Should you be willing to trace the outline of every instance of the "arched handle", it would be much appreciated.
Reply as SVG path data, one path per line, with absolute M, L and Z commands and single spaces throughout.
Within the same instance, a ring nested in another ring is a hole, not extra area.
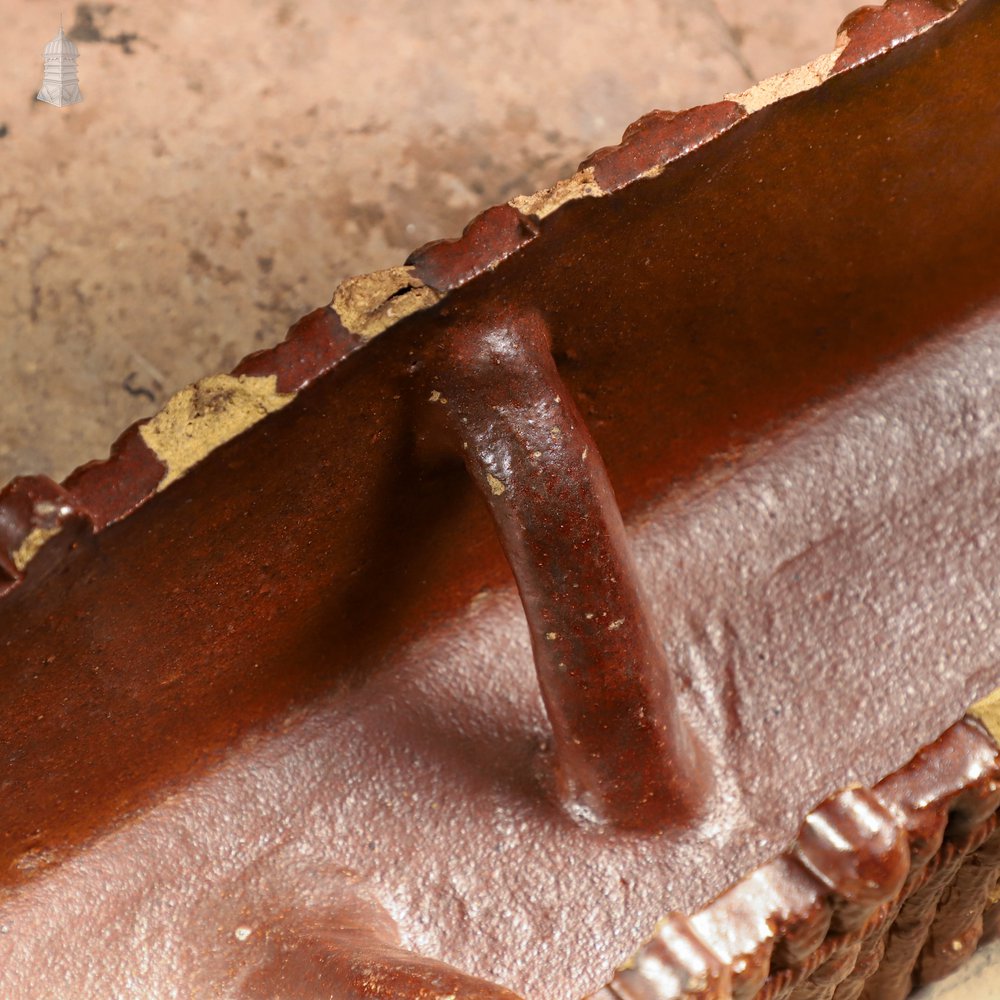
M 487 318 L 453 312 L 426 379 L 427 403 L 439 410 L 491 512 L 520 593 L 529 627 L 538 677 L 554 737 L 558 782 L 562 799 L 574 816 L 647 831 L 688 819 L 704 799 L 710 783 L 697 743 L 679 714 L 671 671 L 651 628 L 620 514 L 603 461 L 580 413 L 561 380 L 552 357 L 546 325 L 538 313 L 498 309 Z

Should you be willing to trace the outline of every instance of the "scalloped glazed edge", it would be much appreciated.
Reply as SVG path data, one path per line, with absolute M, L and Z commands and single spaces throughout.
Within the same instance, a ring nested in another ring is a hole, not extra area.
M 691 1000 L 695 998 L 771 996 L 765 985 L 780 977 L 780 995 L 784 996 L 842 950 L 891 925 L 904 884 L 911 894 L 928 875 L 934 858 L 947 843 L 965 840 L 961 850 L 969 856 L 996 828 L 1000 792 L 1000 688 L 971 707 L 967 715 L 905 765 L 870 788 L 849 787 L 830 796 L 805 817 L 796 840 L 785 852 L 753 871 L 692 916 L 672 912 L 659 921 L 652 935 L 622 964 L 610 982 L 585 1000 Z M 955 955 L 956 965 L 976 948 L 978 937 Z

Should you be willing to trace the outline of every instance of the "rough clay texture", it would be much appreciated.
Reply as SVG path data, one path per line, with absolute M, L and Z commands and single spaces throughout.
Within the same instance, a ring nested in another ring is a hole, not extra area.
M 804 65 L 772 76 L 737 94 L 726 94 L 727 98 L 739 104 L 749 113 L 753 113 L 776 101 L 819 85 L 829 77 L 846 43 L 846 39 L 840 39 L 836 49 L 817 58 Z
M 377 335 L 406 316 L 420 309 L 428 308 L 440 299 L 440 295 L 411 274 L 412 268 L 396 267 L 349 279 L 338 286 L 333 298 L 333 306 L 341 322 L 350 332 L 367 339 Z
M 5 39 L 0 84 L 0 361 L 6 374 L 0 408 L 0 483 L 19 473 L 45 473 L 60 479 L 79 463 L 105 455 L 109 444 L 130 421 L 154 413 L 177 389 L 209 373 L 228 370 L 247 352 L 279 341 L 292 321 L 330 299 L 337 284 L 350 275 L 400 265 L 409 251 L 427 240 L 453 235 L 481 208 L 553 185 L 594 149 L 618 140 L 622 127 L 653 107 L 679 109 L 713 100 L 830 49 L 836 25 L 854 1 L 652 0 L 542 4 L 457 2 L 355 4 L 284 0 L 106 4 L 66 6 L 65 23 L 79 46 L 83 104 L 59 110 L 33 100 L 41 78 L 41 49 L 57 28 L 57 9 L 3 0 Z
M 159 485 L 162 490 L 216 448 L 251 426 L 269 413 L 281 408 L 295 398 L 293 393 L 279 394 L 276 389 L 276 376 L 258 377 L 221 374 L 207 377 L 177 393 L 157 415 L 139 429 L 143 439 L 167 470 Z
M 970 709 L 970 714 L 977 718 L 986 728 L 997 742 L 1000 743 L 1000 689 L 977 702 Z

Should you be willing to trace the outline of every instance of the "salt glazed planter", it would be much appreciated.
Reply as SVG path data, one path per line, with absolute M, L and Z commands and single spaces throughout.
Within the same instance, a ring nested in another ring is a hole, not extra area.
M 989 931 L 1000 866 L 1000 653 L 996 625 L 1000 604 L 1000 4 L 893 0 L 847 18 L 832 54 L 711 106 L 648 115 L 552 189 L 487 210 L 458 239 L 423 246 L 402 267 L 350 280 L 276 346 L 186 389 L 64 482 L 19 477 L 0 494 L 1 995 L 6 998 L 170 997 L 604 1000 L 898 998 L 954 969 Z

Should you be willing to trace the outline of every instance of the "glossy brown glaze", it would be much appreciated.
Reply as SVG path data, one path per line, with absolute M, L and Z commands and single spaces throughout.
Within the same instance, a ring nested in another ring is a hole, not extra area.
M 235 374 L 262 381 L 283 407 L 218 447 L 161 491 L 168 464 L 133 427 L 108 461 L 82 468 L 64 484 L 67 525 L 25 562 L 14 558 L 37 529 L 51 530 L 38 481 L 4 497 L 2 781 L 0 963 L 10 997 L 86 996 L 95 981 L 126 990 L 140 953 L 146 992 L 260 989 L 339 966 L 340 937 L 323 953 L 312 927 L 329 927 L 346 869 L 391 911 L 399 937 L 366 953 L 393 982 L 445 991 L 462 976 L 493 980 L 532 998 L 592 994 L 668 909 L 682 910 L 641 953 L 651 975 L 632 975 L 629 995 L 663 998 L 671 989 L 774 997 L 847 984 L 858 956 L 870 961 L 900 900 L 866 898 L 865 876 L 899 883 L 898 828 L 908 837 L 910 871 L 979 838 L 993 808 L 994 745 L 965 725 L 874 790 L 878 852 L 831 858 L 811 827 L 794 853 L 769 864 L 816 802 L 848 784 L 874 785 L 997 683 L 997 467 L 1000 118 L 995 78 L 1000 11 L 985 0 L 972 0 L 934 26 L 928 4 L 895 4 L 846 46 L 856 64 L 819 85 L 745 116 L 730 106 L 640 124 L 621 153 L 598 161 L 560 209 L 494 210 L 457 241 L 418 251 L 391 301 L 433 303 L 367 343 L 329 308 L 308 316 L 279 348 L 247 360 Z M 680 708 L 716 761 L 717 794 L 693 821 L 652 837 L 582 830 L 565 820 L 546 788 L 549 730 L 509 569 L 481 498 L 426 421 L 412 381 L 449 336 L 443 312 L 489 303 L 542 313 L 560 377 L 600 449 L 624 513 L 653 635 L 666 646 Z M 225 409 L 228 390 L 198 396 L 206 411 Z M 284 932 L 290 912 L 305 930 Z M 93 948 L 95 926 L 110 944 Z
M 689 920 L 677 914 L 669 918 L 593 1000 L 676 1000 L 696 997 L 771 1000 L 852 1000 L 910 995 L 914 967 L 937 959 L 941 934 L 961 934 L 974 947 L 981 929 L 986 887 L 996 883 L 997 806 L 1000 802 L 1000 751 L 993 739 L 971 720 L 956 725 L 902 769 L 869 790 L 854 787 L 832 797 L 805 818 L 793 849 L 743 880 Z M 788 928 L 788 912 L 805 917 L 816 930 L 803 948 L 801 928 Z M 942 929 L 936 938 L 930 926 L 942 891 L 949 895 L 935 922 Z M 929 854 L 928 829 L 942 831 Z M 797 946 L 790 951 L 783 940 L 790 933 Z
M 77 543 L 90 534 L 94 527 L 89 513 L 74 494 L 45 476 L 16 477 L 0 493 L 0 592 L 16 584 L 21 578 L 27 563 L 33 563 L 33 573 L 40 578 L 55 568 Z
M 479 274 L 491 269 L 539 235 L 539 225 L 508 204 L 491 208 L 470 222 L 459 239 L 438 241 L 425 245 L 410 255 L 406 263 L 412 267 L 414 275 L 428 285 L 442 292 L 449 291 L 464 284 Z
M 680 112 L 654 111 L 635 122 L 624 134 L 621 144 L 596 151 L 580 165 L 582 169 L 592 168 L 596 182 L 606 192 L 616 191 L 646 173 L 659 168 L 724 132 L 747 114 L 742 106 L 733 101 L 723 101 L 715 104 L 691 109 Z
M 433 419 L 441 420 L 489 509 L 514 575 L 527 618 L 535 664 L 551 729 L 560 798 L 578 819 L 649 831 L 686 822 L 701 808 L 711 782 L 710 765 L 680 715 L 672 672 L 652 629 L 623 524 L 601 456 L 552 360 L 548 330 L 538 313 L 495 306 L 474 314 L 444 310 L 444 332 L 417 380 Z
M 820 881 L 836 892 L 838 901 L 831 920 L 831 929 L 834 933 L 855 931 L 863 925 L 875 910 L 898 894 L 909 870 L 910 858 L 906 832 L 871 792 L 863 789 L 849 789 L 824 803 L 806 817 L 793 853 Z
M 883 953 L 881 963 L 865 980 L 862 995 L 870 1000 L 903 1000 L 910 995 L 913 985 L 913 972 L 936 914 L 942 894 L 951 883 L 963 861 L 963 853 L 955 851 L 905 900 L 894 923 L 883 938 Z
M 899 38 L 909 36 L 930 26 L 954 10 L 958 4 L 956 0 L 890 0 L 886 4 L 862 6 L 846 18 L 840 29 L 840 33 L 848 37 L 848 42 L 838 59 L 836 69 L 842 70 L 855 65 L 892 46 Z
M 166 471 L 163 463 L 153 454 L 141 435 L 141 423 L 131 427 L 114 443 L 109 460 L 90 462 L 74 471 L 63 484 L 82 509 L 86 510 L 98 530 L 107 527 L 153 497 Z M 233 375 L 274 376 L 277 392 L 294 393 L 359 346 L 362 341 L 345 330 L 333 310 L 328 307 L 308 314 L 291 327 L 284 341 L 269 350 L 257 352 L 242 360 L 234 370 Z

